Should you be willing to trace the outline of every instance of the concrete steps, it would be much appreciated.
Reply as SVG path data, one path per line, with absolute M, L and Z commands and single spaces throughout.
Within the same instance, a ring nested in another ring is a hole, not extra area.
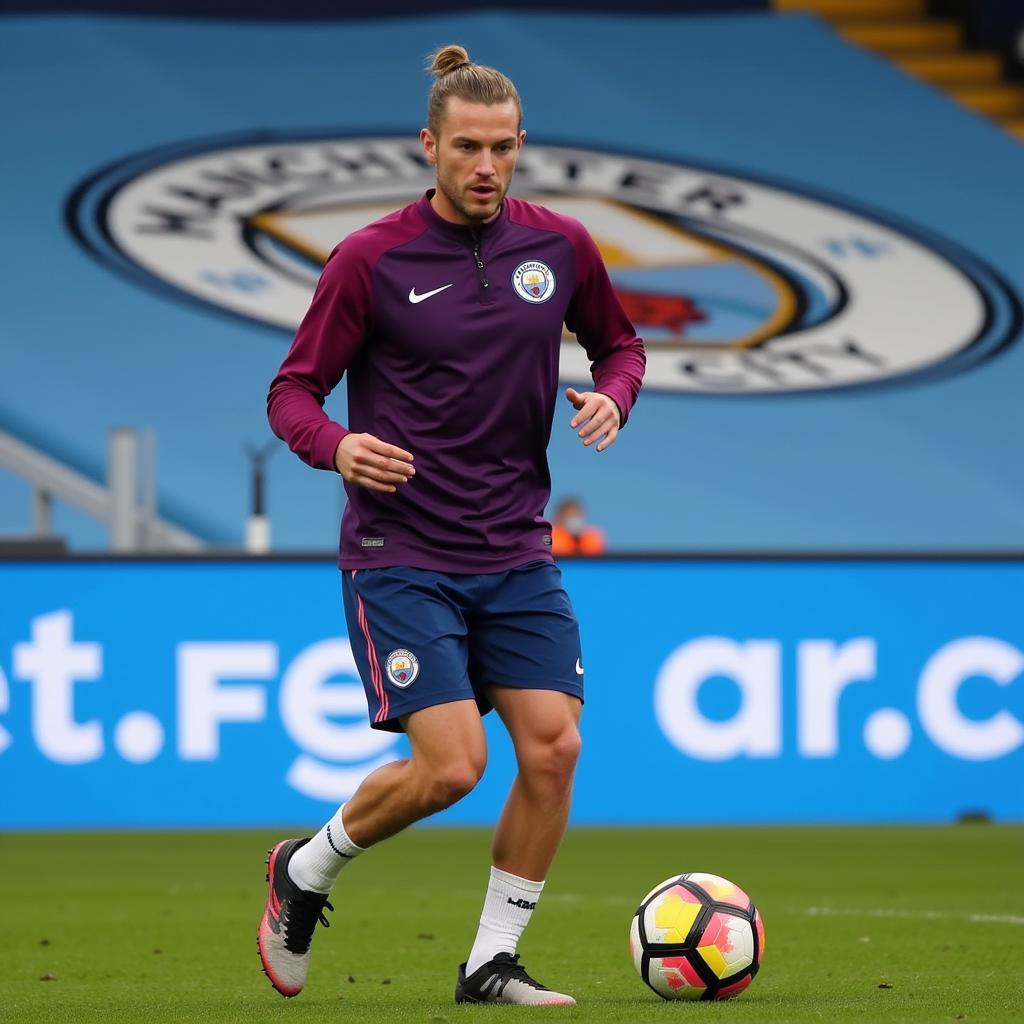
M 774 9 L 781 13 L 813 13 L 829 22 L 836 31 L 852 43 L 879 53 L 904 71 L 944 91 L 963 106 L 999 122 L 1015 137 L 1024 139 L 1024 87 L 1004 82 L 1002 61 L 998 53 L 965 51 L 962 30 L 955 20 L 929 17 L 927 0 L 773 0 Z
M 833 26 L 848 40 L 869 49 L 888 54 L 900 53 L 950 51 L 959 49 L 962 44 L 962 31 L 956 21 L 935 19 L 930 21 L 902 21 L 898 20 L 844 21 Z
M 921 18 L 926 14 L 926 0 L 775 0 L 774 6 L 777 10 L 791 13 L 795 12 L 814 13 L 829 20 L 841 19 L 901 18 Z
M 1024 115 L 1024 86 L 1004 85 L 977 85 L 959 87 L 949 90 L 950 95 L 962 104 L 982 114 L 997 119 L 1019 115 Z
M 1008 117 L 1001 120 L 1002 127 L 1009 133 L 1024 141 L 1024 117 Z
M 984 52 L 960 52 L 923 53 L 910 55 L 891 55 L 894 62 L 907 72 L 933 84 L 948 89 L 959 87 L 983 85 L 990 86 L 1001 82 L 1003 71 L 1002 62 L 997 54 Z

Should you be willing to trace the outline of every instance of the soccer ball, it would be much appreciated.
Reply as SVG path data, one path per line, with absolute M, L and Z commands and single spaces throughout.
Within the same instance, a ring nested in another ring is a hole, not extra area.
M 673 876 L 654 888 L 642 901 L 631 922 L 629 941 L 633 963 L 644 982 L 664 999 L 720 1000 L 734 997 L 750 984 L 760 967 L 764 949 L 764 927 L 760 914 L 744 891 L 730 881 L 712 874 L 696 872 Z

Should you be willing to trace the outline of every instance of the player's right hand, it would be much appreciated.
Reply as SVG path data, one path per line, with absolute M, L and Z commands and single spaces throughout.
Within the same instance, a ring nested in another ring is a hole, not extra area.
M 413 455 L 370 434 L 349 432 L 340 442 L 335 452 L 335 466 L 342 477 L 348 482 L 371 490 L 392 493 L 397 490 L 397 486 L 405 483 L 416 473 L 413 464 Z

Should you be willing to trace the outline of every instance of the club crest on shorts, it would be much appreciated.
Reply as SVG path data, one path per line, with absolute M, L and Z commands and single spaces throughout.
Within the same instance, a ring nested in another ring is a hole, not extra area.
M 386 674 L 391 683 L 400 688 L 407 688 L 412 685 L 419 673 L 419 662 L 417 657 L 410 651 L 406 649 L 396 649 L 387 656 L 385 666 Z
M 531 303 L 542 303 L 551 298 L 555 290 L 555 277 L 552 271 L 545 263 L 538 261 L 526 261 L 518 266 L 514 272 L 512 278 L 514 287 L 519 296 Z

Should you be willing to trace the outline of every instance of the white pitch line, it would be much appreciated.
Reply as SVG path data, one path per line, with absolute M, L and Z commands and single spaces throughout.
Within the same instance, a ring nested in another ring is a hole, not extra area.
M 836 916 L 903 919 L 918 920 L 952 920 L 973 923 L 991 923 L 1024 926 L 1024 916 L 1007 914 L 965 913 L 960 914 L 941 911 L 921 911 L 890 909 L 851 909 L 820 907 L 810 907 L 800 911 L 807 916 Z
M 569 903 L 592 902 L 607 905 L 636 907 L 639 901 L 617 896 L 606 896 L 597 898 L 577 893 L 554 892 L 556 893 L 545 894 L 545 902 L 554 901 Z
M 823 907 L 797 908 L 794 912 L 807 916 L 826 916 L 919 920 L 947 920 L 971 923 L 1004 924 L 1015 926 L 1024 926 L 1024 915 L 981 913 L 953 913 L 944 911 L 906 910 L 891 908 L 870 908 L 860 909 Z M 607 905 L 636 907 L 637 901 L 622 897 L 610 896 L 596 898 L 577 893 L 563 892 L 545 894 L 545 902 L 554 901 L 568 903 L 590 902 Z

